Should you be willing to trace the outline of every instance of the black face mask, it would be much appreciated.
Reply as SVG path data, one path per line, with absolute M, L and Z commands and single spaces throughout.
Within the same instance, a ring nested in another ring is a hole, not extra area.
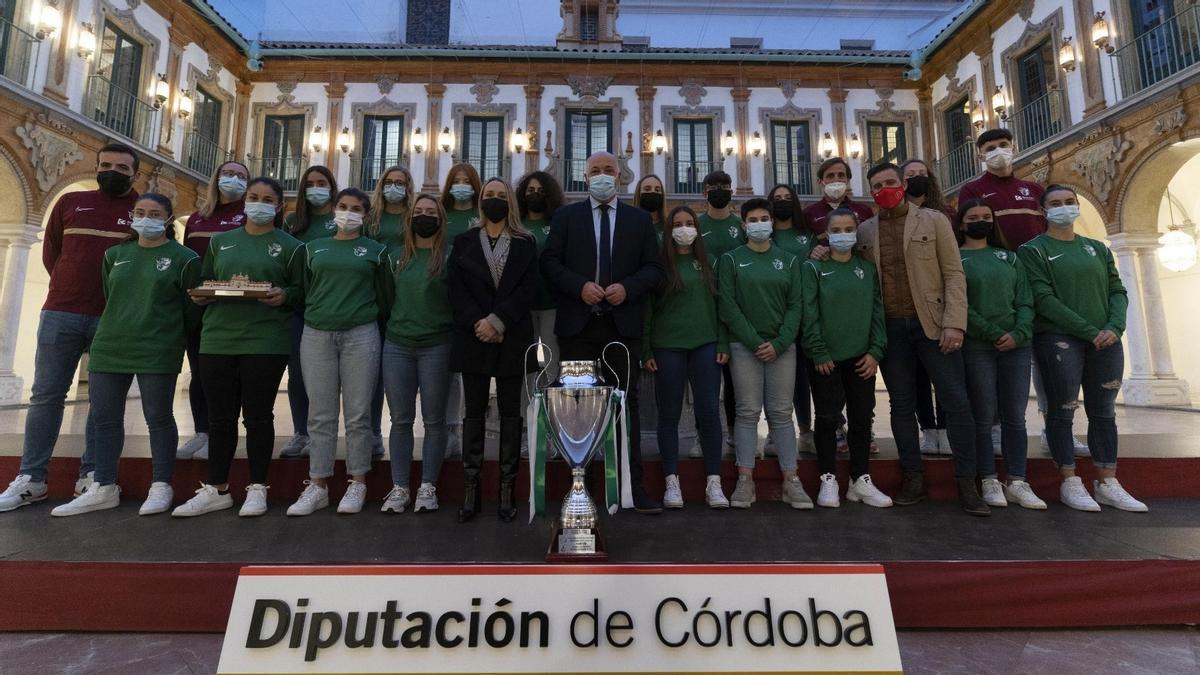
M 525 198 L 527 210 L 532 213 L 543 213 L 546 211 L 547 201 L 546 196 L 542 193 L 528 193 Z
M 643 193 L 639 199 L 639 206 L 644 210 L 648 212 L 656 212 L 662 208 L 664 201 L 664 196 L 660 193 Z
M 709 204 L 715 208 L 720 209 L 725 207 L 730 203 L 732 196 L 732 191 L 725 189 L 712 189 L 707 194 L 707 200 Z
M 507 200 L 497 197 L 482 200 L 481 204 L 481 208 L 484 215 L 490 222 L 497 223 L 505 222 L 509 212 L 509 206 Z
M 437 232 L 439 228 L 439 222 L 437 216 L 429 215 L 414 215 L 412 219 L 412 226 L 414 234 L 422 238 L 429 238 L 434 236 Z
M 981 240 L 987 239 L 990 235 L 993 229 L 993 221 L 981 220 L 965 223 L 965 232 L 966 236 L 972 239 Z
M 96 178 L 100 190 L 110 197 L 118 197 L 123 195 L 130 190 L 132 183 L 132 177 L 114 170 L 98 172 Z
M 930 180 L 927 176 L 915 175 L 907 178 L 906 193 L 910 196 L 916 198 L 927 196 L 931 185 Z
M 794 214 L 795 206 L 793 202 L 788 200 L 779 200 L 772 203 L 772 214 L 775 220 L 790 221 Z

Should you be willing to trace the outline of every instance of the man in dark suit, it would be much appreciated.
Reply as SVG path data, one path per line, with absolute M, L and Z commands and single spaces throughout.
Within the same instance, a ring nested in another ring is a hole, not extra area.
M 616 156 L 602 151 L 588 157 L 586 170 L 589 198 L 556 210 L 541 260 L 542 274 L 557 300 L 556 333 L 559 339 L 561 360 L 593 360 L 599 358 L 604 347 L 613 341 L 626 345 L 632 358 L 631 372 L 627 373 L 619 349 L 613 347 L 605 354 L 616 371 L 620 387 L 626 391 L 630 438 L 629 459 L 635 509 L 642 513 L 661 514 L 662 504 L 646 494 L 642 474 L 637 386 L 645 301 L 665 277 L 656 235 L 649 213 L 616 200 L 618 168 Z

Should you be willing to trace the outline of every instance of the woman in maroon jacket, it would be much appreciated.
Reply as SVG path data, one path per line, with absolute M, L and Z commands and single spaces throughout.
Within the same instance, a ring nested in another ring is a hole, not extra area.
M 243 209 L 249 174 L 247 167 L 238 161 L 229 161 L 219 166 L 210 180 L 203 206 L 188 217 L 182 242 L 203 259 L 213 235 L 238 228 L 245 224 Z M 190 370 L 193 374 L 189 387 L 189 398 L 196 435 L 177 450 L 177 458 L 208 459 L 208 411 L 201 381 L 197 375 L 200 333 L 198 328 L 189 334 L 186 353 Z

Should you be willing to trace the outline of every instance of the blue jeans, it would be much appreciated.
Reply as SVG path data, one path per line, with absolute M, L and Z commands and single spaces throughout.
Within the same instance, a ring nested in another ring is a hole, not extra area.
M 302 313 L 295 313 L 293 317 L 291 337 L 291 352 L 288 360 L 287 369 L 288 378 L 287 391 L 290 410 L 293 422 L 294 435 L 308 435 L 309 398 L 306 391 L 300 353 L 302 336 L 305 328 Z
M 1029 397 L 1032 348 L 1028 345 L 1005 352 L 994 350 L 963 350 L 963 356 L 969 397 L 976 430 L 976 446 L 977 472 L 981 478 L 996 478 L 995 460 L 991 438 L 991 422 L 999 413 L 1002 448 L 1009 480 L 1025 480 L 1027 452 L 1026 410 Z
M 687 382 L 691 384 L 706 475 L 719 475 L 722 449 L 719 398 L 721 378 L 721 366 L 716 363 L 716 343 L 710 343 L 690 350 L 654 349 L 653 353 L 658 368 L 655 389 L 658 415 L 657 424 L 657 441 L 665 475 L 678 475 L 679 438 L 678 430 Z
M 97 449 L 95 471 L 95 481 L 102 486 L 116 483 L 118 464 L 125 438 L 124 418 L 128 393 L 135 375 L 123 373 L 102 373 L 92 371 L 89 378 L 89 401 L 93 415 Z M 173 411 L 173 400 L 177 374 L 136 374 L 141 396 L 143 413 L 149 432 L 152 462 L 152 481 L 171 483 L 175 466 L 178 433 Z
M 947 418 L 947 431 L 953 454 L 956 478 L 974 478 L 976 474 L 975 425 L 968 399 L 962 353 L 942 354 L 937 341 L 926 337 L 918 319 L 886 319 L 887 350 L 880 366 L 889 396 L 892 431 L 898 448 L 901 468 L 904 473 L 923 473 L 923 464 L 919 447 L 919 431 L 916 416 L 916 364 L 919 360 L 933 385 Z
M 413 428 L 416 414 L 416 400 L 419 392 L 424 432 L 422 455 L 422 482 L 437 483 L 446 451 L 448 438 L 446 408 L 452 373 L 448 369 L 450 349 L 449 343 L 427 347 L 407 347 L 385 340 L 382 357 L 384 386 L 392 421 L 389 442 L 390 461 L 393 484 L 408 488 L 414 448 Z
M 370 417 L 371 402 L 375 393 L 380 361 L 380 343 L 377 325 L 373 322 L 341 331 L 325 331 L 305 326 L 300 353 L 304 369 L 308 375 L 306 386 L 309 393 L 310 477 L 318 479 L 327 478 L 333 475 L 338 434 L 339 406 L 343 413 L 346 429 L 346 473 L 351 476 L 364 476 L 370 469 L 372 460 Z
M 798 454 L 796 432 L 792 419 L 795 371 L 798 350 L 793 344 L 773 362 L 765 363 L 756 358 L 754 351 L 740 343 L 730 344 L 731 354 L 730 365 L 737 395 L 734 433 L 736 465 L 740 468 L 754 468 L 757 449 L 759 417 L 765 412 L 771 438 L 775 445 L 780 468 L 785 471 L 796 471 Z
M 31 475 L 33 482 L 45 482 L 49 463 L 60 432 L 66 398 L 82 355 L 89 349 L 99 321 L 99 316 L 43 310 L 38 325 L 34 380 L 26 419 L 23 451 L 19 473 Z M 80 478 L 94 469 L 95 445 L 94 414 L 89 406 L 85 446 L 79 471 Z
M 1094 464 L 1102 468 L 1116 468 L 1118 435 L 1115 419 L 1115 402 L 1122 383 L 1124 360 L 1123 347 L 1120 342 L 1104 349 L 1097 349 L 1089 342 L 1065 335 L 1040 334 L 1034 336 L 1034 351 L 1042 376 L 1047 400 L 1046 431 L 1051 453 L 1060 468 L 1069 469 L 1074 468 L 1072 425 L 1079 393 L 1082 386 L 1085 412 L 1088 420 L 1088 445 Z

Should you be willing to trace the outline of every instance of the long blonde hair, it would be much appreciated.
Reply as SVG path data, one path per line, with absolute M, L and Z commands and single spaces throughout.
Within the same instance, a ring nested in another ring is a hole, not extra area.
M 216 169 L 210 178 L 202 206 L 197 211 L 204 219 L 211 218 L 213 214 L 220 202 L 219 182 L 222 169 L 229 164 L 234 164 L 243 168 L 246 171 L 247 183 L 250 179 L 250 175 L 247 165 L 235 160 L 231 160 L 222 163 Z
M 411 209 L 413 201 L 413 178 L 409 169 L 401 165 L 394 165 L 387 168 L 378 178 L 371 202 L 376 206 L 366 226 L 366 232 L 368 236 L 374 238 L 379 234 L 381 218 L 386 211 L 387 202 L 383 197 L 384 181 L 390 173 L 398 171 L 402 173 L 407 182 L 406 196 L 403 204 L 404 210 L 401 214 L 407 221 L 407 214 Z
M 397 264 L 397 270 L 404 269 L 415 258 L 417 249 L 416 242 L 417 237 L 412 225 L 415 204 L 423 199 L 431 200 L 436 206 L 439 227 L 433 238 L 433 244 L 430 258 L 428 264 L 428 276 L 432 278 L 441 275 L 445 268 L 445 261 L 447 218 L 445 209 L 441 203 L 438 195 L 423 192 L 414 196 L 411 200 L 405 221 L 406 233 L 401 257 Z
M 523 226 L 520 217 L 518 204 L 512 187 L 505 179 L 498 177 L 493 177 L 483 183 L 479 192 L 479 214 L 478 227 L 484 227 L 485 216 L 482 211 L 483 194 L 486 190 L 487 186 L 493 183 L 500 183 L 504 188 L 505 198 L 509 206 L 508 213 L 504 225 L 504 230 L 513 237 L 532 237 L 531 233 Z

